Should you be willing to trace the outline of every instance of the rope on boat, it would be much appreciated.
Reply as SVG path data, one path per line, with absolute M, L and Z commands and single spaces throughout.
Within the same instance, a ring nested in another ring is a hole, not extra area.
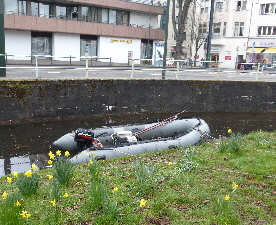
M 188 111 L 184 110 L 182 112 L 178 113 L 177 114 L 170 117 L 150 127 L 139 131 L 135 133 L 135 135 L 139 135 L 146 132 L 154 129 L 158 127 L 162 126 L 171 122 L 175 120 L 176 120 L 176 119 L 178 115 Z

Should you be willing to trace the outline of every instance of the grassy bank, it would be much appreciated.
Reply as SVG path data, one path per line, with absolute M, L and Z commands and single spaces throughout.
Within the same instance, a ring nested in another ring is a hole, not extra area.
M 28 173 L 19 175 L 14 173 L 0 179 L 0 192 L 2 196 L 0 202 L 0 224 L 53 224 L 155 224 L 159 225 L 176 224 L 276 224 L 276 132 L 270 133 L 259 131 L 243 136 L 229 132 L 229 138 L 220 142 L 207 143 L 203 145 L 157 152 L 103 161 L 94 161 L 71 168 L 70 164 L 65 165 L 57 160 L 59 154 L 52 154 L 53 168 L 36 172 L 32 171 Z M 67 178 L 69 182 L 61 182 Z M 23 190 L 28 189 L 28 194 Z

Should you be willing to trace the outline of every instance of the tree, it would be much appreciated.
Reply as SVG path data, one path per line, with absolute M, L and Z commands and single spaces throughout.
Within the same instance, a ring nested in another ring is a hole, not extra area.
M 190 9 L 192 5 L 194 0 L 172 0 L 172 18 L 173 28 L 175 36 L 176 42 L 176 49 L 175 60 L 180 59 L 180 57 L 182 54 L 182 46 L 184 41 L 186 37 L 185 32 L 187 18 L 189 13 L 189 9 Z M 176 20 L 176 9 L 178 9 L 178 10 L 177 21 Z

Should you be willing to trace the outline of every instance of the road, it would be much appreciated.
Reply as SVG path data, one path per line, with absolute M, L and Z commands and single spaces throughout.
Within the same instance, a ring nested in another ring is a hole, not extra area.
M 35 66 L 17 65 L 10 65 L 6 71 L 6 77 L 1 77 L 0 80 L 29 79 L 95 79 L 162 79 L 162 68 L 158 67 L 135 67 L 133 72 L 131 67 L 89 67 L 87 71 L 85 67 L 77 66 L 40 66 L 37 72 Z M 276 72 L 275 68 L 268 68 L 268 70 L 263 72 L 261 70 L 259 73 L 255 70 L 239 70 L 221 69 L 219 72 L 217 68 L 200 69 L 202 68 L 180 68 L 178 72 L 175 68 L 169 67 L 167 69 L 165 79 L 176 80 L 204 80 L 237 81 L 253 81 L 276 82 Z

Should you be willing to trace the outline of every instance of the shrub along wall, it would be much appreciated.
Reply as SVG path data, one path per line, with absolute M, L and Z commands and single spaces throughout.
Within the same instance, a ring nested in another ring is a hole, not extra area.
M 224 81 L 188 81 L 166 80 L 46 80 L 48 81 L 39 80 L 37 81 L 0 81 L 0 96 L 1 100 L 0 109 L 1 114 L 0 119 L 2 121 L 28 119 L 62 117 L 84 115 L 113 114 L 151 112 L 153 113 L 166 112 L 172 113 L 181 111 L 185 109 L 190 112 L 276 112 L 275 99 L 276 87 L 276 83 L 272 82 L 246 82 Z

